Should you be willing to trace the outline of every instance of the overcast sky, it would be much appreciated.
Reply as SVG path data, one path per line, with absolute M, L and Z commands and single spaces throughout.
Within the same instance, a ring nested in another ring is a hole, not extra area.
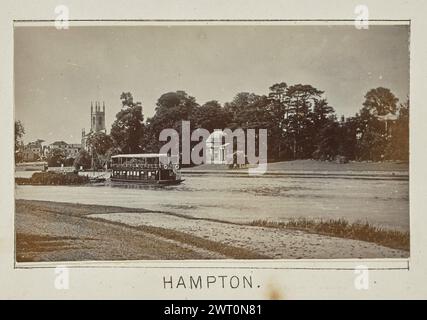
M 352 115 L 361 108 L 364 94 L 370 89 L 380 86 L 390 88 L 402 102 L 409 94 L 408 26 L 370 26 L 369 30 L 359 30 L 352 26 L 208 26 L 71 27 L 67 30 L 57 30 L 52 27 L 22 27 L 15 27 L 15 118 L 23 122 L 26 132 L 24 141 L 28 142 L 39 138 L 47 141 L 64 140 L 69 143 L 80 143 L 81 128 L 90 129 L 90 101 L 105 101 L 108 132 L 121 104 L 119 97 L 122 91 L 130 91 L 136 100 L 142 102 L 145 118 L 153 115 L 156 102 L 161 94 L 171 91 L 183 90 L 195 97 L 199 105 L 214 99 L 223 103 L 232 100 L 235 94 L 244 91 L 267 95 L 269 86 L 278 82 L 310 84 L 324 91 L 329 102 L 336 110 L 338 115 Z

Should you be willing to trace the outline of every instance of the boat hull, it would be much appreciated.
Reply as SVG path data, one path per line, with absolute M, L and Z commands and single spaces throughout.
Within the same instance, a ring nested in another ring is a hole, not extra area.
M 110 180 L 113 182 L 117 182 L 124 183 L 122 182 L 136 184 L 155 185 L 177 185 L 185 181 L 184 179 L 170 180 L 143 180 L 129 179 L 125 179 L 111 178 Z

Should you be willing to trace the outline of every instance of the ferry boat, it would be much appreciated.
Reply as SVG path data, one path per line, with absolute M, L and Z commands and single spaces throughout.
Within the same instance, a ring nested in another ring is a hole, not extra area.
M 163 185 L 177 185 L 184 181 L 181 177 L 178 161 L 172 157 L 165 154 L 154 154 L 123 154 L 112 156 L 111 170 L 111 181 L 120 182 L 126 182 Z

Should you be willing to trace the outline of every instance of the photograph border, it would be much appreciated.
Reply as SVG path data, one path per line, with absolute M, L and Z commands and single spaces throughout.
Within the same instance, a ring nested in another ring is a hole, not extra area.
M 14 269 L 36 269 L 55 268 L 59 265 L 71 268 L 122 268 L 165 269 L 202 269 L 277 270 L 330 270 L 343 271 L 354 270 L 354 265 L 364 265 L 369 270 L 379 270 L 383 271 L 392 270 L 410 270 L 412 251 L 412 240 L 411 223 L 409 231 L 410 237 L 409 258 L 374 258 L 304 259 L 210 259 L 191 260 L 187 259 L 179 260 L 120 260 L 116 261 L 106 260 L 59 261 L 49 262 L 16 262 L 16 241 L 15 210 L 14 213 Z M 178 26 L 208 25 L 227 26 L 239 25 L 252 26 L 301 26 L 310 25 L 314 26 L 347 25 L 354 25 L 355 19 L 69 19 L 68 22 L 75 23 L 74 27 L 82 27 L 159 26 L 165 25 Z M 411 25 L 412 19 L 370 19 L 365 20 L 376 25 L 409 25 L 408 41 L 409 57 L 409 100 L 411 100 Z M 13 19 L 13 30 L 17 27 L 27 27 L 50 26 L 57 20 L 51 19 Z M 411 139 L 410 137 L 409 164 L 409 185 L 411 180 Z M 409 221 L 411 222 L 410 198 L 409 196 Z M 13 111 L 15 117 L 15 93 L 13 93 L 14 102 Z M 268 266 L 254 266 L 253 264 L 265 264 Z M 309 264 L 313 266 L 304 266 Z

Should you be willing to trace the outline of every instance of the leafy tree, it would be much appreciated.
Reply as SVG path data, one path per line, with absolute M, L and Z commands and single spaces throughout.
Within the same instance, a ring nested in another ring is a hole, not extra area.
M 279 135 L 278 131 L 276 118 L 269 107 L 272 104 L 271 99 L 264 95 L 258 95 L 253 93 L 242 92 L 236 95 L 231 102 L 225 104 L 225 111 L 230 115 L 231 121 L 227 126 L 228 128 L 233 129 L 241 128 L 245 131 L 248 129 L 255 129 L 256 134 L 255 137 L 257 139 L 259 129 L 267 129 L 267 138 L 268 142 L 267 147 L 267 152 L 269 157 L 275 153 L 275 143 L 281 140 L 273 139 Z M 255 143 L 256 148 L 255 152 L 258 153 L 259 143 Z M 237 142 L 235 139 L 234 144 L 234 150 L 237 150 Z
M 91 135 L 88 139 L 87 144 L 93 158 L 93 164 L 96 169 L 103 168 L 108 161 L 111 155 L 110 150 L 113 146 L 113 141 L 111 137 L 103 132 L 98 132 Z
M 389 89 L 381 87 L 377 87 L 379 88 L 372 89 L 366 93 L 365 97 L 365 101 L 363 104 L 365 110 L 374 115 L 380 116 L 385 115 L 389 113 L 396 114 L 397 108 L 397 104 L 398 100 L 393 93 Z
M 227 104 L 227 110 L 234 110 L 233 113 L 232 123 L 235 127 L 239 127 L 245 129 L 254 128 L 252 129 L 263 128 L 267 128 L 270 124 L 270 114 L 268 108 L 270 102 L 266 96 L 257 95 L 253 93 L 238 93 L 231 103 Z
M 318 100 L 314 100 L 313 110 L 309 115 L 310 121 L 307 130 L 309 130 L 309 136 L 311 136 L 311 141 L 307 141 L 307 149 L 313 148 L 315 153 L 313 156 L 323 159 L 332 160 L 335 156 L 339 154 L 339 147 L 340 143 L 339 139 L 340 133 L 340 125 L 337 121 L 334 109 L 328 104 L 327 100 L 322 98 Z M 310 146 L 311 142 L 313 146 Z
M 391 139 L 389 147 L 387 150 L 386 154 L 388 158 L 409 161 L 409 99 L 407 101 L 399 105 L 399 115 L 397 120 L 391 127 Z
M 163 144 L 164 143 L 159 141 L 159 136 L 161 131 L 166 128 L 174 129 L 179 133 L 181 141 L 181 131 L 182 121 L 190 121 L 192 131 L 195 127 L 196 121 L 195 113 L 199 106 L 194 97 L 190 96 L 184 91 L 177 91 L 175 92 L 169 92 L 162 95 L 158 100 L 156 105 L 155 114 L 152 118 L 147 119 L 148 132 L 146 149 L 151 152 L 158 152 Z
M 69 157 L 71 158 L 66 158 L 64 162 L 64 166 L 69 167 L 74 166 L 75 158 Z
M 25 131 L 23 126 L 21 122 L 21 121 L 17 120 L 19 121 L 15 121 L 15 149 L 18 149 L 20 145 L 22 142 L 22 138 L 25 133 Z
M 81 150 L 77 156 L 75 160 L 73 166 L 74 164 L 75 169 L 79 170 L 81 166 L 84 169 L 91 169 L 92 159 L 89 153 L 85 150 Z
M 224 129 L 231 120 L 231 114 L 221 107 L 218 101 L 214 100 L 213 101 L 209 101 L 200 107 L 195 109 L 193 117 L 195 124 L 196 128 L 203 128 L 212 133 L 215 129 Z
M 286 93 L 285 103 L 288 105 L 288 114 L 286 124 L 286 131 L 285 138 L 293 143 L 293 158 L 306 158 L 310 157 L 314 151 L 314 146 L 312 142 L 313 130 L 313 121 L 311 118 L 314 106 L 320 98 L 323 92 L 310 85 L 297 84 L 289 87 Z
M 340 123 L 341 127 L 339 138 L 340 143 L 339 144 L 339 150 L 338 154 L 345 156 L 347 159 L 352 160 L 356 159 L 357 155 L 357 147 L 358 125 L 358 121 L 357 117 L 359 116 L 357 113 L 355 117 L 350 117 L 346 119 L 343 116 Z
M 57 167 L 62 165 L 60 164 L 64 164 L 65 165 L 66 156 L 63 150 L 62 150 L 58 148 L 53 148 L 55 149 L 50 150 L 47 156 L 47 160 L 49 168 L 50 167 Z
M 141 152 L 144 148 L 144 142 L 143 138 L 144 130 L 144 120 L 142 110 L 142 106 L 140 102 L 134 102 L 132 94 L 128 92 L 126 93 L 122 93 L 120 98 L 122 102 L 122 109 L 117 114 L 111 129 L 111 137 L 115 146 L 117 146 L 123 153 L 136 153 Z
M 386 132 L 385 121 L 380 121 L 380 117 L 390 114 L 395 114 L 397 110 L 397 104 L 398 100 L 390 90 L 385 88 L 380 87 L 375 89 L 371 89 L 365 96 L 365 101 L 358 117 L 357 118 L 358 126 L 357 130 L 358 138 L 356 151 L 357 159 L 362 160 L 366 160 L 381 161 L 390 158 L 390 152 L 387 151 L 390 145 L 390 141 L 388 132 Z
M 231 102 L 225 104 L 225 109 L 232 114 L 232 127 L 251 128 L 263 128 L 268 130 L 268 155 L 270 159 L 303 158 L 311 157 L 315 149 L 319 131 L 330 122 L 330 117 L 335 114 L 333 108 L 329 106 L 325 99 L 320 99 L 323 92 L 309 85 L 299 85 L 289 86 L 284 82 L 271 85 L 268 97 L 246 92 L 238 93 Z
M 113 147 L 113 142 L 111 137 L 105 133 L 103 132 L 98 132 L 93 134 L 88 138 L 88 139 L 87 143 L 90 150 L 91 150 L 95 153 L 101 155 L 105 155 L 109 149 Z
M 340 124 L 332 119 L 329 119 L 329 121 L 323 125 L 320 129 L 318 133 L 317 143 L 315 152 L 313 154 L 313 158 L 321 160 L 334 160 L 337 155 L 339 155 L 341 140 L 340 142 L 341 129 Z
M 164 94 L 158 99 L 157 104 L 156 111 L 156 115 L 173 112 L 175 120 L 177 119 L 190 120 L 193 113 L 195 109 L 198 105 L 194 97 L 190 96 L 184 91 L 177 91 L 175 92 L 169 92 Z
M 243 92 L 236 94 L 236 95 L 231 102 L 224 104 L 225 111 L 231 115 L 232 119 L 231 123 L 229 125 L 232 129 L 240 127 L 247 127 L 248 110 L 259 100 L 263 97 L 254 93 Z
M 329 105 L 326 99 L 321 99 L 319 100 L 315 100 L 314 103 L 312 117 L 315 127 L 323 127 L 323 125 L 328 123 L 330 120 L 331 116 L 334 116 L 335 112 L 333 107 Z
M 268 96 L 270 102 L 268 106 L 268 110 L 272 121 L 269 134 L 269 158 L 273 158 L 278 160 L 288 158 L 292 150 L 291 146 L 285 138 L 288 122 L 287 120 L 289 115 L 289 106 L 286 102 L 286 96 L 288 85 L 284 82 L 273 84 L 270 88 L 270 91 Z
M 287 83 L 283 82 L 279 83 L 277 83 L 272 85 L 269 89 L 270 89 L 269 96 L 270 99 L 276 101 L 280 102 L 284 102 L 286 99 L 286 95 L 288 87 Z
M 15 162 L 18 162 L 22 160 L 22 153 L 20 152 L 22 148 L 23 145 L 22 138 L 25 133 L 25 131 L 21 121 L 17 120 L 19 121 L 15 121 L 14 125 L 15 139 Z
M 360 114 L 357 119 L 357 136 L 358 136 L 356 152 L 357 160 L 368 160 L 379 161 L 384 158 L 384 153 L 386 145 L 386 137 L 383 125 L 374 114 L 372 114 L 370 110 L 365 107 L 361 109 Z

